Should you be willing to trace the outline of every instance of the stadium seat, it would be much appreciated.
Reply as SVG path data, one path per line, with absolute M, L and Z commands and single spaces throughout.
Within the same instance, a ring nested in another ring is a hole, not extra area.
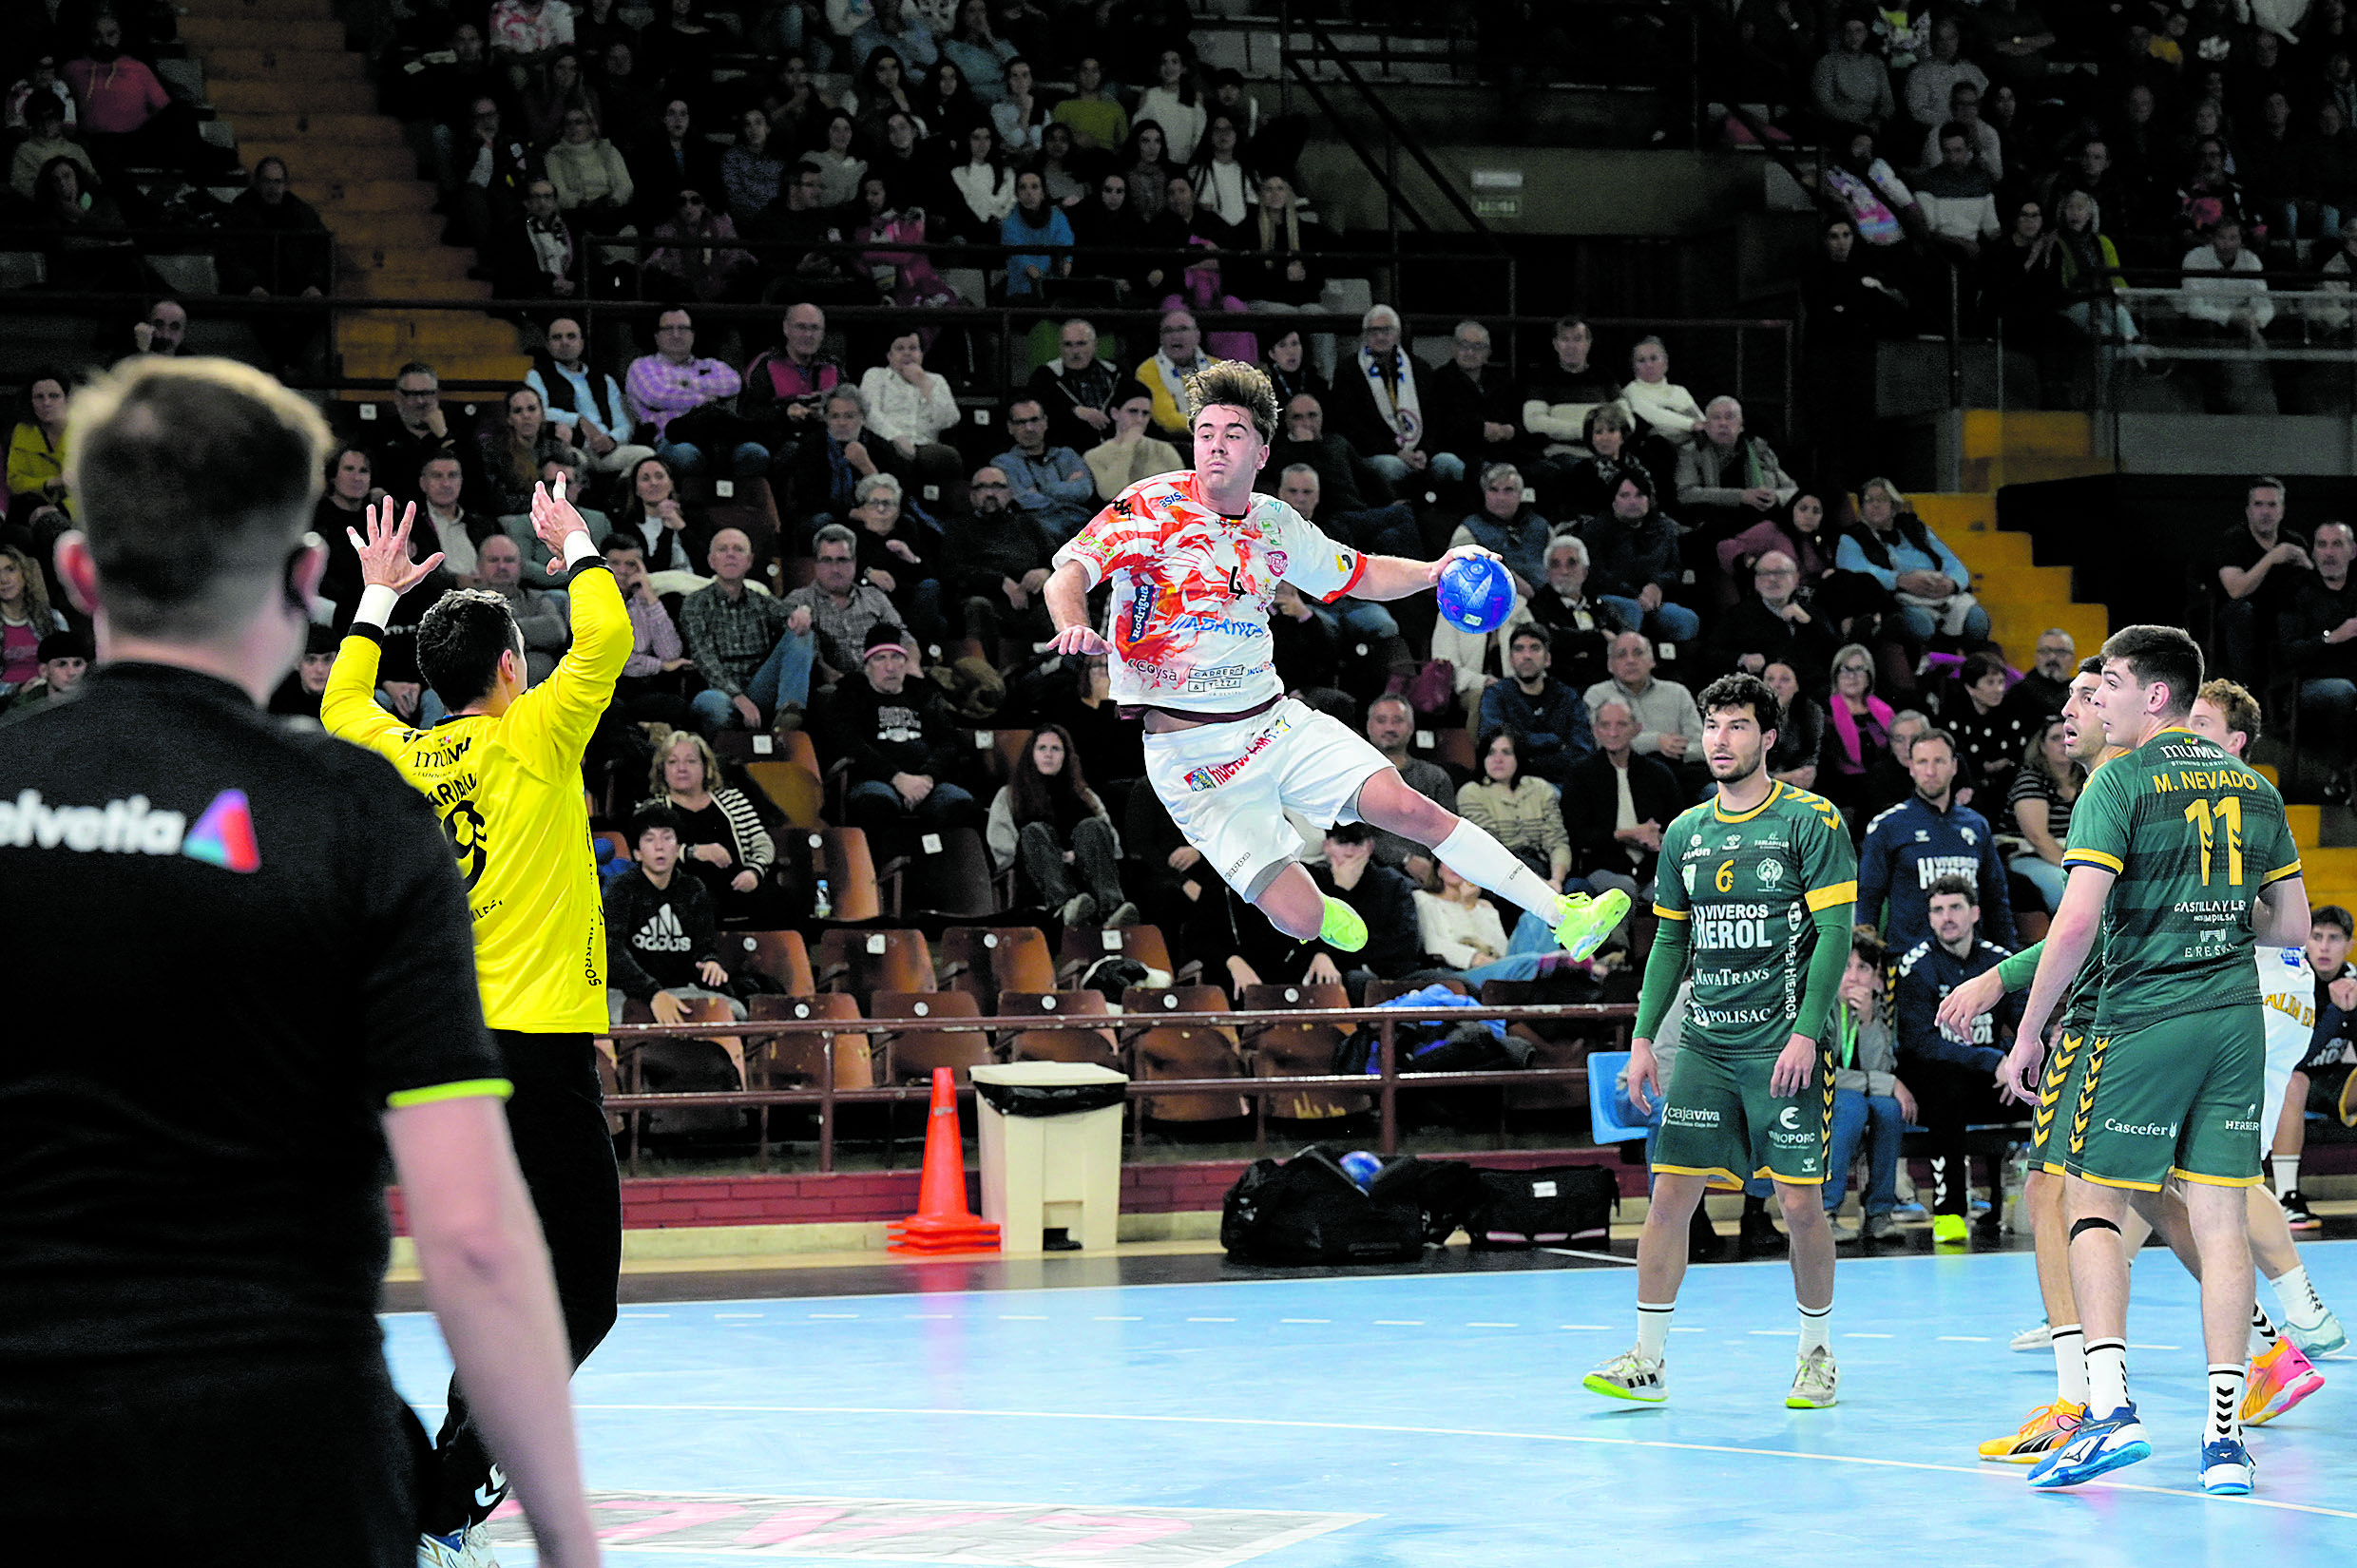
M 682 1023 L 708 1023 L 734 1024 L 738 1022 L 727 1001 L 715 998 L 684 998 Z M 637 1050 L 647 1042 L 636 1039 L 616 1040 L 617 1058 L 626 1074 L 632 1092 L 638 1092 L 641 1080 Z M 716 1035 L 709 1038 L 728 1055 L 741 1085 L 746 1080 L 746 1050 L 744 1041 L 739 1037 Z M 622 1023 L 650 1025 L 657 1022 L 648 1004 L 634 999 L 624 1000 Z
M 996 783 L 1005 784 L 1011 775 L 1017 762 L 1029 745 L 1034 732 L 1028 729 L 1001 729 L 993 732 L 993 746 L 992 775 Z
M 1418 982 L 1374 979 L 1369 981 L 1364 993 L 1363 1005 L 1370 1007 L 1380 1006 L 1393 999 L 1424 988 L 1430 984 L 1437 984 L 1460 996 L 1472 996 L 1471 989 L 1464 981 L 1452 978 L 1436 982 Z
M 1110 1028 L 1044 1026 L 1003 1031 L 1000 1049 L 1011 1061 L 1032 1060 L 1087 1063 L 1121 1070 L 1120 1048 Z M 1000 991 L 994 1005 L 998 1017 L 1037 1017 L 1047 1021 L 1109 1019 L 1109 1006 L 1102 994 L 1090 988 L 1074 992 L 1010 990 Z
M 742 930 L 724 932 L 720 940 L 723 966 L 735 974 L 750 971 L 764 976 L 788 996 L 806 997 L 817 990 L 804 937 L 796 930 L 754 931 Z
M 828 1038 L 814 1033 L 768 1036 L 748 1059 L 748 1080 L 760 1087 L 817 1087 L 825 1071 L 830 1053 Z M 751 1020 L 818 1019 L 855 1023 L 862 1018 L 857 1001 L 848 993 L 832 992 L 798 997 L 755 996 L 747 1004 Z M 832 1036 L 833 1073 L 836 1088 L 870 1087 L 874 1077 L 870 1036 L 863 1032 L 847 1032 Z
M 1123 996 L 1125 1016 L 1143 1023 L 1165 1014 L 1174 1015 L 1170 1022 L 1150 1023 L 1131 1040 L 1132 1077 L 1139 1080 L 1239 1079 L 1247 1075 L 1232 1031 L 1222 1026 L 1178 1022 L 1185 1013 L 1227 1010 L 1227 999 L 1217 986 L 1165 988 L 1131 987 Z M 1240 1096 L 1197 1093 L 1148 1098 L 1140 1102 L 1140 1114 L 1148 1119 L 1192 1122 L 1235 1119 L 1249 1116 L 1248 1102 Z
M 883 906 L 873 860 L 864 830 L 828 827 L 796 832 L 808 859 L 808 879 L 827 880 L 834 920 L 853 924 L 882 917 Z
M 920 835 L 915 853 L 888 862 L 880 873 L 885 883 L 887 913 L 896 921 L 919 914 L 967 920 L 996 914 L 1003 906 L 999 879 L 993 875 L 987 851 L 977 830 L 962 827 Z
M 1336 1053 L 1351 1031 L 1350 1024 L 1323 1022 L 1246 1026 L 1245 1042 L 1250 1046 L 1255 1076 L 1264 1078 L 1324 1076 L 1333 1073 Z M 1237 1004 L 1244 1011 L 1348 1008 L 1351 1004 L 1342 985 L 1263 984 L 1246 986 Z M 1265 1100 L 1268 1115 L 1298 1119 L 1322 1119 L 1365 1111 L 1372 1103 L 1366 1095 L 1314 1089 L 1291 1096 L 1272 1096 Z
M 1183 974 L 1175 970 L 1160 929 L 1148 924 L 1121 927 L 1068 927 L 1063 934 L 1058 956 L 1059 984 L 1075 985 L 1092 964 L 1108 955 L 1121 955 L 1132 959 L 1150 969 L 1172 975 L 1174 980 L 1189 980 L 1199 972 L 1199 965 L 1191 964 Z
M 1547 1018 L 1510 1023 L 1509 1032 L 1531 1042 L 1534 1051 L 1528 1065 L 1533 1068 L 1583 1067 L 1591 1045 L 1608 1037 L 1609 1024 L 1566 1023 Z M 1545 1080 L 1505 1090 L 1505 1105 L 1513 1110 L 1579 1108 L 1586 1103 L 1585 1085 L 1575 1080 Z M 1525 1006 L 1539 1004 L 1539 982 L 1491 980 L 1484 984 L 1478 1000 L 1490 1006 Z
M 771 758 L 757 758 L 745 764 L 745 776 L 784 814 L 789 828 L 823 828 L 828 824 L 819 810 L 825 791 L 814 770 Z
M 845 991 L 866 999 L 880 991 L 930 992 L 936 985 L 929 943 L 921 931 L 910 929 L 831 929 L 821 935 L 814 965 L 816 983 L 821 988 Z
M 1616 1091 L 1618 1076 L 1626 1068 L 1630 1056 L 1628 1051 L 1599 1051 L 1588 1057 L 1589 1080 L 1589 1100 L 1592 1138 L 1598 1144 L 1614 1144 L 1645 1138 L 1648 1130 L 1644 1125 L 1624 1125 L 1617 1121 Z
M 593 843 L 610 844 L 617 858 L 629 858 L 632 854 L 632 847 L 627 837 L 621 832 L 606 830 L 591 833 Z
M 944 930 L 939 949 L 941 967 L 938 978 L 950 988 L 967 991 L 985 1002 L 1004 991 L 1046 993 L 1055 987 L 1054 968 L 1043 931 L 1035 927 L 950 927 Z
M 961 1082 L 967 1082 L 972 1066 L 991 1063 L 995 1060 L 987 1031 L 917 1028 L 895 1031 L 877 1031 L 885 1064 L 882 1080 L 887 1083 L 921 1083 L 929 1080 L 934 1068 L 946 1066 L 956 1070 Z M 916 992 L 879 991 L 870 999 L 869 1018 L 878 1020 L 916 1018 L 968 1020 L 983 1017 L 978 1002 L 968 993 L 949 991 Z

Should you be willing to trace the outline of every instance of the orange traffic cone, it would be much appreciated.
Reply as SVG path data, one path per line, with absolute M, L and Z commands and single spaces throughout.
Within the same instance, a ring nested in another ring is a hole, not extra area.
M 952 1068 L 939 1067 L 933 1070 L 929 1122 L 922 1168 L 919 1213 L 888 1228 L 891 1252 L 932 1253 L 999 1250 L 1000 1227 L 974 1215 L 968 1207 L 958 1109 Z

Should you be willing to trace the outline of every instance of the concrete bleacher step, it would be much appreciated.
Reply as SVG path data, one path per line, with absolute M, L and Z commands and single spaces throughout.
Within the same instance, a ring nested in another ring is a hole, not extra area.
M 358 112 L 319 113 L 254 109 L 236 111 L 231 117 L 240 140 L 284 142 L 300 139 L 342 145 L 409 147 L 397 124 L 381 115 Z
M 319 137 L 293 137 L 282 140 L 248 136 L 240 125 L 239 151 L 240 161 L 251 170 L 263 159 L 275 156 L 284 161 L 290 172 L 298 167 L 332 172 L 347 183 L 368 181 L 412 181 L 416 175 L 416 156 L 395 138 L 391 143 L 345 142 Z
M 270 113 L 298 114 L 317 106 L 318 95 L 303 83 L 282 81 L 273 78 L 207 78 L 205 86 L 206 100 L 220 114 Z
M 1991 616 L 1991 634 L 2017 665 L 2025 664 L 2038 636 L 2049 627 L 2060 626 L 2083 648 L 2098 647 L 2110 631 L 2107 607 L 2075 602 L 2071 594 L 2072 572 L 2066 567 L 2035 565 L 2032 540 L 2027 534 L 1995 529 L 1993 496 L 1937 492 L 1909 497 L 1921 516 L 1959 556 L 1973 574 L 1973 588 Z
M 2056 411 L 2012 411 L 1975 409 L 1965 411 L 1962 448 L 1965 457 L 2090 457 L 2096 454 L 2094 419 L 2088 413 Z
M 2295 842 L 2306 851 L 2322 844 L 2322 807 L 2314 804 L 2289 805 L 2286 806 L 2287 825 L 2291 831 Z
M 341 22 L 292 16 L 250 17 L 211 14 L 191 14 L 179 25 L 181 39 L 191 48 L 205 50 L 242 48 L 257 50 L 344 51 L 348 40 Z
M 406 218 L 415 225 L 413 233 L 430 238 L 438 231 L 439 220 L 431 218 L 436 196 L 431 186 L 420 182 L 352 182 L 317 179 L 295 170 L 292 190 L 319 209 L 323 219 L 338 230 L 348 219 Z
M 334 84 L 344 89 L 344 102 L 358 102 L 369 89 L 366 57 L 341 50 L 237 48 L 205 50 L 203 57 L 207 82 L 212 87 L 238 81 L 276 82 L 319 88 Z
M 184 0 L 180 8 L 182 17 L 183 36 L 188 22 L 200 20 L 224 20 L 237 19 L 259 20 L 316 21 L 333 18 L 334 7 L 319 0 Z
M 2033 483 L 2114 473 L 2116 466 L 2112 459 L 2080 455 L 2032 455 L 2000 454 L 1965 458 L 1962 465 L 1962 481 L 1969 488 L 1991 492 L 2006 485 Z

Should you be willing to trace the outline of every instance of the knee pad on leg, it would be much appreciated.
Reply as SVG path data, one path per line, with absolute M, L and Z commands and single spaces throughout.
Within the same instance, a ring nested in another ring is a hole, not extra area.
M 2120 1233 L 2120 1228 L 2111 1220 L 2098 1216 L 2088 1216 L 2077 1220 L 2072 1226 L 2068 1233 L 2068 1240 L 2075 1243 L 2080 1233 L 2091 1231 L 2108 1231 L 2117 1237 Z

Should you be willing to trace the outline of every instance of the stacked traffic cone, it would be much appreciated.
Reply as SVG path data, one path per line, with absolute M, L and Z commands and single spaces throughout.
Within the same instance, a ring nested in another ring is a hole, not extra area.
M 1000 1247 L 1000 1226 L 975 1216 L 968 1207 L 958 1107 L 952 1068 L 934 1068 L 917 1214 L 890 1226 L 891 1252 L 923 1253 L 995 1251 Z

